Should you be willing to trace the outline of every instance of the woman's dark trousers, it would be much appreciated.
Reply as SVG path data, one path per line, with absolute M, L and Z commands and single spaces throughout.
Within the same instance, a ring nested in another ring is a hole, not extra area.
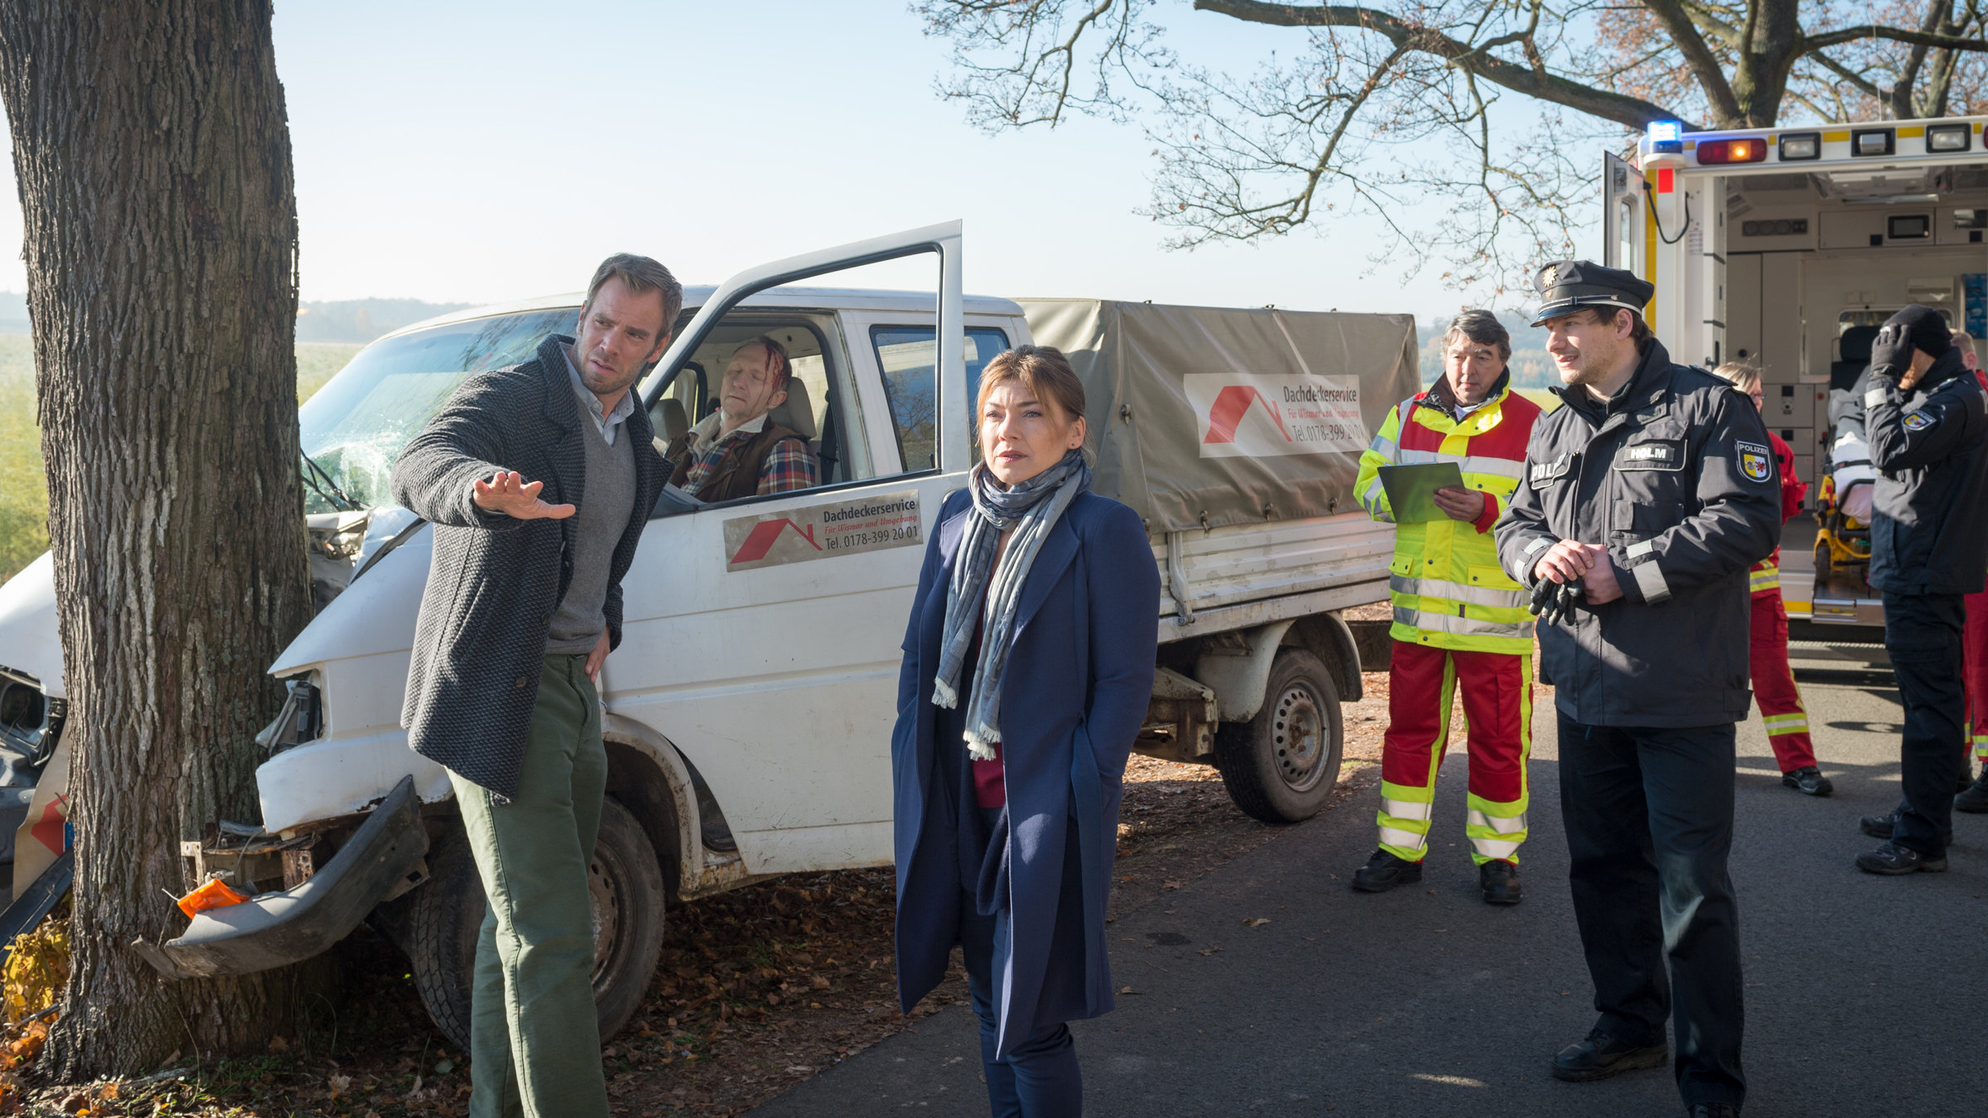
M 997 1018 L 992 968 L 995 957 L 1007 958 L 1008 921 L 1005 913 L 986 917 L 979 913 L 972 894 L 961 891 L 960 937 L 974 1013 L 979 1018 L 982 1059 L 993 1118 L 1075 1118 L 1082 1113 L 1082 1080 L 1073 1040 L 1066 1023 L 1038 1029 L 1001 1059 L 995 1059 Z

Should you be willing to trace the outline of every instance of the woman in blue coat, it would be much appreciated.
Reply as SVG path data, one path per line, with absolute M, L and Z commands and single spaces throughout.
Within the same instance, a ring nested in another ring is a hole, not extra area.
M 1114 1008 L 1104 929 L 1124 766 L 1147 709 L 1155 671 L 1159 576 L 1143 523 L 1130 508 L 1088 492 L 1083 388 L 1060 351 L 1026 345 L 993 358 L 983 370 L 976 409 L 981 454 L 965 489 L 946 498 L 930 536 L 906 637 L 893 744 L 897 894 L 896 948 L 901 1006 L 907 1012 L 942 980 L 953 944 L 963 948 L 995 1118 L 1041 1118 L 1081 1113 L 1081 1080 L 1067 1021 L 1098 1016 Z

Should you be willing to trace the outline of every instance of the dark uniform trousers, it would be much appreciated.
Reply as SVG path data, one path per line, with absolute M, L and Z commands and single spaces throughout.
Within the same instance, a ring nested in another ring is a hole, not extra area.
M 1902 762 L 1903 796 L 1896 813 L 1891 841 L 1930 857 L 1943 857 L 1952 835 L 1951 814 L 1954 791 L 1965 744 L 1966 703 L 1962 680 L 1964 597 L 1957 594 L 1899 594 L 1884 592 L 1885 647 L 1893 665 L 1903 707 Z
M 1585 726 L 1559 714 L 1561 806 L 1569 849 L 1572 899 L 1603 1029 L 1627 1043 L 1645 1047 L 1663 1042 L 1667 1015 L 1675 1021 L 1674 1069 L 1681 1095 L 1690 1103 L 1742 1103 L 1746 1089 L 1740 1063 L 1743 1003 L 1736 902 L 1727 864 L 1733 834 L 1735 729 L 1731 723 L 1695 728 L 1636 728 Z

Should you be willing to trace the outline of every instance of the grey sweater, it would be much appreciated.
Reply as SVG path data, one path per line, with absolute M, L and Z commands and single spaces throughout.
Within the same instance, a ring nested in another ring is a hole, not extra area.
M 395 463 L 390 481 L 395 500 L 431 522 L 435 537 L 431 567 L 419 613 L 402 717 L 413 749 L 504 798 L 514 796 L 552 616 L 571 584 L 578 518 L 522 521 L 482 512 L 471 502 L 472 482 L 507 469 L 544 483 L 543 500 L 587 507 L 585 436 L 600 439 L 572 393 L 561 346 L 571 340 L 554 335 L 542 343 L 533 361 L 470 377 Z M 621 584 L 669 469 L 655 449 L 649 416 L 637 407 L 618 436 L 634 454 L 635 484 L 631 510 L 609 560 L 602 612 L 612 648 L 621 638 Z
M 622 437 L 611 446 L 588 418 L 580 422 L 584 449 L 586 502 L 576 508 L 571 581 L 548 625 L 547 654 L 587 654 L 594 649 L 605 627 L 604 611 L 610 563 L 621 533 L 628 523 L 635 496 L 635 465 L 631 439 Z

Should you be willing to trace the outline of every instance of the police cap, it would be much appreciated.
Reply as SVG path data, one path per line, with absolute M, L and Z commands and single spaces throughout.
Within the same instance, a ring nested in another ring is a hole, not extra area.
M 1587 260 L 1563 260 L 1546 264 L 1537 274 L 1534 281 L 1542 301 L 1530 325 L 1537 327 L 1549 320 L 1588 307 L 1625 309 L 1642 315 L 1654 292 L 1654 286 L 1629 271 L 1606 267 Z

